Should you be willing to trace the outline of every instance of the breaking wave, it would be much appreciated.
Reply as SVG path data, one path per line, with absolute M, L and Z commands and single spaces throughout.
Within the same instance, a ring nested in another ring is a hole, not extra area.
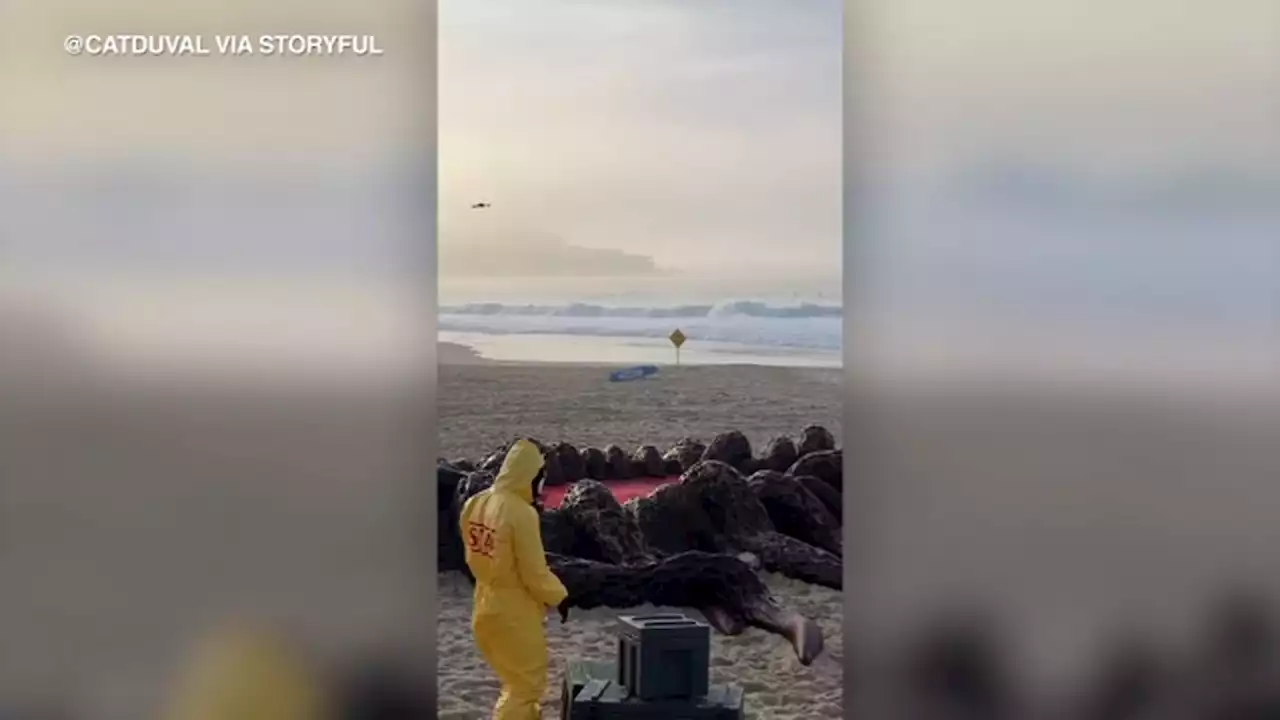
M 677 326 L 692 341 L 697 340 L 766 347 L 838 351 L 841 347 L 842 311 L 841 306 L 804 303 L 793 305 L 776 305 L 758 301 L 734 301 L 712 304 L 692 304 L 663 307 L 641 306 L 610 306 L 582 303 L 551 305 L 480 303 L 441 307 L 437 328 L 442 331 L 493 334 L 574 335 L 620 338 L 666 338 Z
M 548 305 L 488 303 L 473 303 L 441 307 L 440 314 L 493 316 L 497 315 L 553 317 L 606 318 L 700 318 L 741 316 L 746 317 L 783 319 L 806 318 L 838 318 L 842 316 L 842 306 L 826 305 L 805 302 L 789 306 L 747 300 L 708 304 L 691 304 L 663 307 L 623 307 L 581 303 L 572 303 L 561 305 Z

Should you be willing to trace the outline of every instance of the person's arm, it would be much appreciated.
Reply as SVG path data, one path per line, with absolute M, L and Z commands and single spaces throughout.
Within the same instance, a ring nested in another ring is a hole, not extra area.
M 512 513 L 512 543 L 519 577 L 532 596 L 547 607 L 557 607 L 567 596 L 567 590 L 547 565 L 537 512 L 530 507 L 527 512 Z

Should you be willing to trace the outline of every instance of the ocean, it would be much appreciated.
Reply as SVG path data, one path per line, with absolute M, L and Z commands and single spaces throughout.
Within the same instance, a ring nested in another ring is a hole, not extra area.
M 842 363 L 842 307 L 836 304 L 809 302 L 785 304 L 751 300 L 673 305 L 611 305 L 592 303 L 537 304 L 503 303 L 473 303 L 441 306 L 437 321 L 440 341 L 462 343 L 493 359 L 549 362 L 580 361 L 628 363 L 675 363 L 676 352 L 668 337 L 678 328 L 687 339 L 680 351 L 680 362 L 695 364 L 739 363 L 815 367 L 840 367 Z

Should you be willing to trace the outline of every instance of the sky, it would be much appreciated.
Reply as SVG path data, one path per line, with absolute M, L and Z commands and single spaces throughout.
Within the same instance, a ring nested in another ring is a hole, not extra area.
M 1280 100 L 1274 90 L 1280 51 L 1280 7 L 1270 0 L 1231 0 L 1209 4 L 1186 0 L 1138 0 L 1104 7 L 1091 3 L 990 1 L 946 5 L 920 0 L 865 4 L 851 35 L 850 52 L 864 59 L 864 92 L 874 118 L 869 125 L 890 163 L 901 170 L 996 154 L 1019 154 L 1056 162 L 1087 162 L 1115 172 L 1199 162 L 1274 166 L 1280 142 L 1274 131 Z
M 267 4 L 250 0 L 108 0 L 5 0 L 0 3 L 0 238 L 0 311 L 33 317 L 115 363 L 134 368 L 143 357 L 178 365 L 320 367 L 328 357 L 346 366 L 380 367 L 388 355 L 413 356 L 434 328 L 422 322 L 424 280 L 433 270 L 434 176 L 422 169 L 434 165 L 433 29 L 420 4 L 406 0 L 284 0 Z M 114 58 L 65 55 L 64 36 L 114 33 L 225 34 L 312 33 L 375 34 L 386 53 L 379 58 Z
M 848 169 L 861 179 L 845 200 L 865 212 L 850 228 L 845 258 L 845 303 L 859 310 L 850 347 L 886 358 L 883 367 L 976 365 L 1002 373 L 1073 367 L 1140 378 L 1169 377 L 1188 387 L 1203 377 L 1261 380 L 1274 388 L 1280 349 L 1280 110 L 1280 6 L 1270 0 L 1237 0 L 1208 4 L 1185 0 L 1141 0 L 1118 4 L 986 0 L 961 4 L 905 0 L 859 5 L 866 11 L 846 17 L 846 49 L 855 96 L 846 121 L 856 134 L 857 159 Z
M 172 285 L 197 274 L 214 283 L 210 298 L 266 274 L 274 287 L 308 278 L 410 271 L 434 275 L 430 238 L 438 207 L 441 286 L 465 286 L 466 299 L 536 300 L 520 283 L 592 295 L 644 292 L 677 300 L 840 293 L 840 267 L 852 276 L 845 286 L 897 302 L 888 318 L 906 328 L 906 304 L 937 324 L 1022 311 L 1032 324 L 1061 330 L 1059 311 L 1148 324 L 1154 312 L 1218 328 L 1275 321 L 1277 201 L 1280 172 L 1280 10 L 1272 0 L 1142 0 L 1121 4 L 981 0 L 960 4 L 915 0 L 863 3 L 846 15 L 835 0 L 498 0 L 439 3 L 438 88 L 431 87 L 429 28 L 402 1 L 302 3 L 5 0 L 0 9 L 0 280 L 74 271 L 117 282 L 139 308 L 167 290 L 136 281 L 149 272 Z M 140 60 L 133 63 L 65 56 L 60 41 L 67 32 L 376 32 L 389 51 L 380 61 Z M 841 44 L 845 39 L 850 104 L 842 106 Z M 438 128 L 426 101 L 438 89 Z M 853 139 L 848 164 L 843 167 L 844 131 Z M 329 293 L 334 304 L 348 303 L 345 289 Z M 422 170 L 438 159 L 438 178 Z
M 649 275 L 777 275 L 838 277 L 841 241 L 841 3 L 831 0 L 797 2 L 612 2 L 497 0 L 483 3 L 443 2 L 440 19 L 440 96 L 441 270 L 444 275 Z M 477 200 L 493 203 L 486 211 L 469 209 Z
M 246 0 L 183 0 L 158 4 L 134 0 L 41 2 L 10 0 L 0 4 L 0 148 L 0 272 L 27 276 L 74 275 L 76 280 L 135 286 L 142 282 L 179 282 L 189 276 L 218 279 L 233 275 L 265 275 L 286 282 L 312 273 L 329 274 L 404 264 L 411 251 L 428 255 L 435 179 L 420 169 L 434 162 L 431 55 L 429 27 L 401 0 L 256 3 Z M 374 33 L 387 54 L 377 58 L 72 57 L 62 52 L 62 39 L 69 34 L 159 33 L 200 35 L 281 33 Z
M 827 274 L 841 263 L 841 36 L 848 33 L 854 173 L 863 173 L 878 194 L 904 183 L 902 214 L 945 216 L 934 205 L 961 203 L 973 176 L 1032 171 L 1105 195 L 1107 182 L 1136 188 L 1177 175 L 1225 174 L 1231 183 L 1268 185 L 1276 174 L 1280 13 L 1270 0 L 1141 0 L 1098 13 L 1079 3 L 983 0 L 958 7 L 917 0 L 862 4 L 841 23 L 842 5 L 834 0 L 653 2 L 557 0 L 440 3 L 438 136 L 433 144 L 426 119 L 428 49 L 404 2 L 251 3 L 189 0 L 173 3 L 9 0 L 0 6 L 0 85 L 11 100 L 0 111 L 0 174 L 10 266 L 55 253 L 87 260 L 86 244 L 133 268 L 188 258 L 191 265 L 276 262 L 305 266 L 396 265 L 431 222 L 435 185 L 421 170 L 439 148 L 440 243 L 446 275 L 493 274 L 498 285 L 523 272 L 552 276 L 609 270 L 642 277 L 717 270 L 739 278 Z M 377 32 L 389 54 L 376 62 L 128 61 L 66 57 L 59 46 L 66 32 L 281 31 Z M 857 217 L 852 229 L 872 238 L 869 218 Z M 480 199 L 494 204 L 484 213 L 468 209 Z M 946 228 L 921 233 L 939 241 Z
M 876 202 L 874 221 L 854 227 L 885 253 L 910 252 L 945 265 L 968 256 L 1026 262 L 1065 253 L 1151 267 L 1188 253 L 1262 261 L 1265 232 L 1274 228 L 1280 166 L 1280 6 L 1269 0 L 1233 0 L 1210 4 L 1184 0 L 1145 0 L 1105 6 L 1083 3 L 996 0 L 946 5 L 918 0 L 865 4 L 846 23 L 854 103 L 848 121 L 855 134 L 865 195 Z
M 273 268 L 284 274 L 404 265 L 404 256 L 428 245 L 435 189 L 440 187 L 440 259 L 445 275 L 493 276 L 493 290 L 505 289 L 516 276 L 602 276 L 602 284 L 680 282 L 681 273 L 726 275 L 713 293 L 742 294 L 741 278 L 766 271 L 792 287 L 816 274 L 838 295 L 840 244 L 840 2 L 825 0 L 785 6 L 769 2 L 444 2 L 439 9 L 438 135 L 432 140 L 425 104 L 429 52 L 404 2 L 254 5 L 187 0 L 173 4 L 12 1 L 3 5 L 7 61 L 0 80 L 19 101 L 0 113 L 7 255 L 16 264 L 107 266 L 128 273 Z M 70 58 L 61 53 L 61 38 L 69 32 L 288 32 L 376 32 L 388 54 L 376 61 L 306 61 Z M 434 182 L 419 175 L 438 147 L 440 173 Z M 468 212 L 477 199 L 494 203 L 490 213 Z
M 430 90 L 429 73 L 422 72 L 431 53 L 423 30 L 429 28 L 408 0 L 373 0 L 361 4 L 332 0 L 284 0 L 268 4 L 247 0 L 172 0 L 161 4 L 144 0 L 5 0 L 0 6 L 0 85 L 9 100 L 0 111 L 0 145 L 9 163 L 48 164 L 74 161 L 80 168 L 101 162 L 104 172 L 112 161 L 185 163 L 186 173 L 243 172 L 271 158 L 310 159 L 313 165 L 342 165 L 393 153 L 388 144 L 404 144 L 422 122 L 422 97 L 411 92 L 415 86 Z M 111 58 L 65 55 L 61 45 L 66 34 L 204 34 L 208 45 L 213 34 L 314 33 L 376 34 L 388 52 L 377 60 L 250 58 Z

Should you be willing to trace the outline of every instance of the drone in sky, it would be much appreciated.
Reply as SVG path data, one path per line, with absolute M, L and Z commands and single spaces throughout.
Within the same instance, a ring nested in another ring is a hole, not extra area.
M 480 209 L 486 209 L 491 207 L 491 203 L 485 202 L 476 202 L 471 205 L 471 209 L 475 210 Z

